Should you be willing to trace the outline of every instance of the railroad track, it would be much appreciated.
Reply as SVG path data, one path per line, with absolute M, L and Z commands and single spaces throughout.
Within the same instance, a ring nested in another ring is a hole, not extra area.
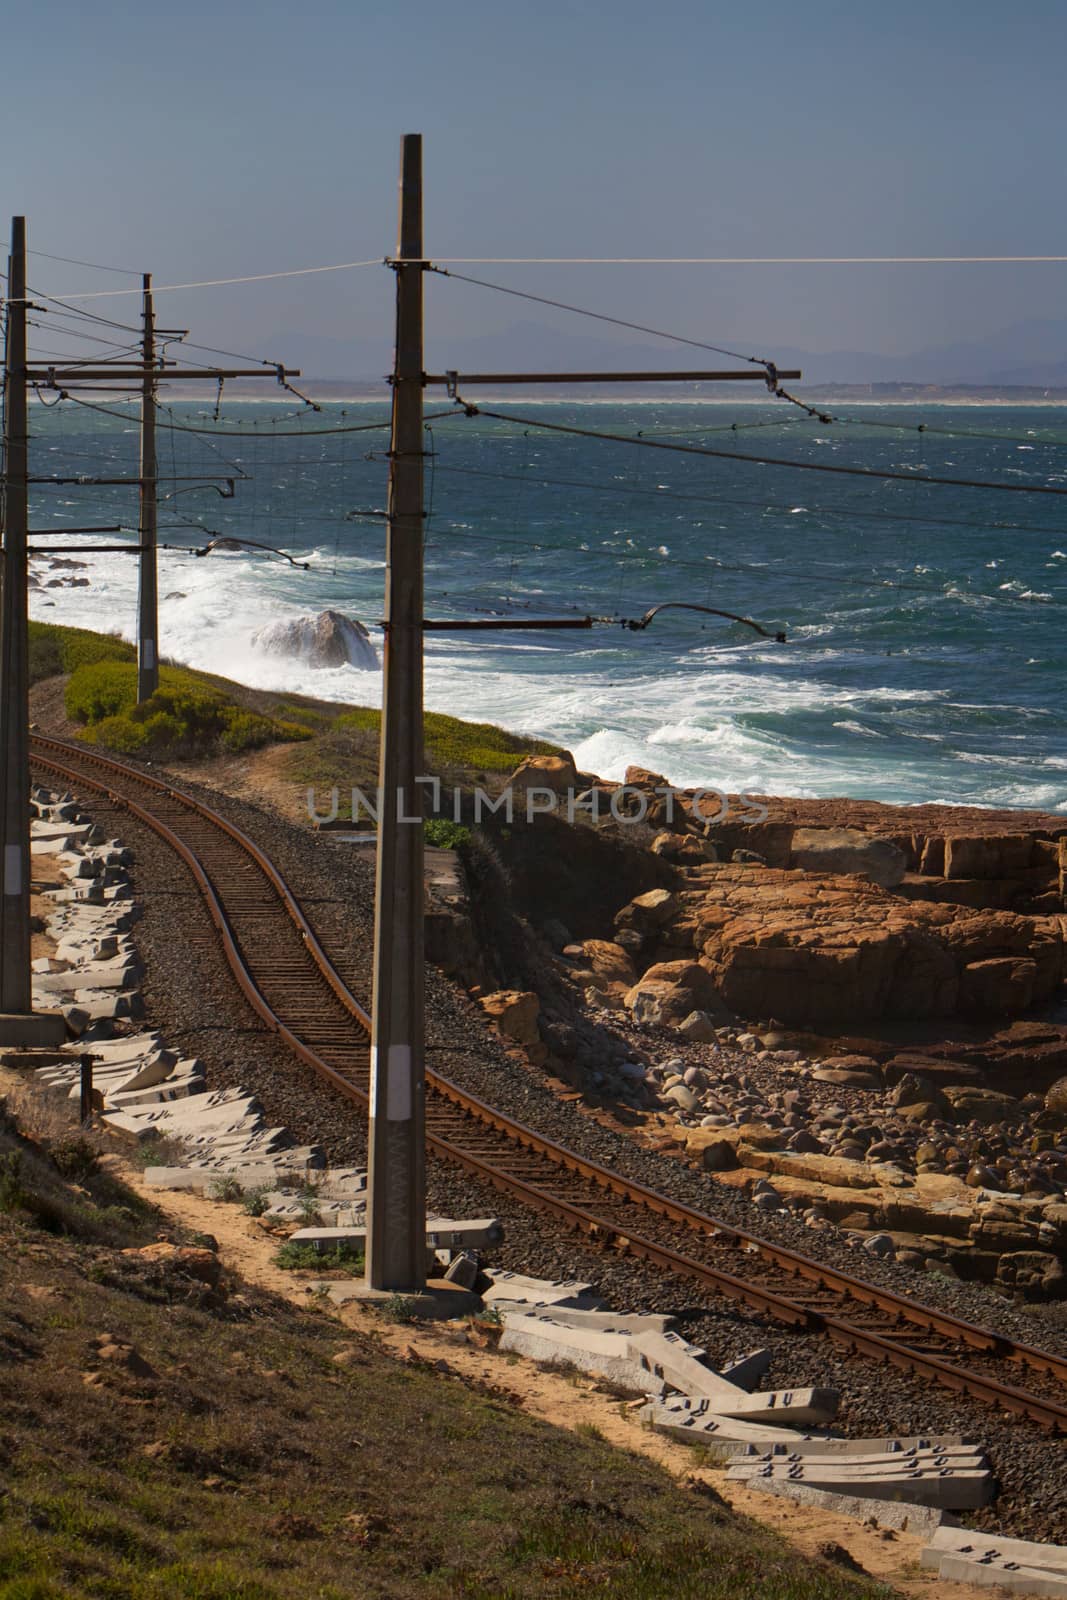
M 823 1334 L 842 1350 L 874 1358 L 1032 1421 L 1050 1432 L 1067 1434 L 1067 1360 L 853 1277 L 789 1249 L 759 1239 L 608 1170 L 503 1115 L 435 1072 L 427 1071 L 427 1149 L 601 1245 L 639 1257 L 675 1277 L 729 1297 L 798 1330 Z M 343 1097 L 362 1108 L 368 1100 L 370 1018 L 330 963 L 293 893 L 263 852 L 233 824 L 196 799 L 132 766 L 59 740 L 32 736 L 32 766 L 44 782 L 106 797 L 148 826 L 175 849 L 195 876 L 240 989 L 266 1025 Z

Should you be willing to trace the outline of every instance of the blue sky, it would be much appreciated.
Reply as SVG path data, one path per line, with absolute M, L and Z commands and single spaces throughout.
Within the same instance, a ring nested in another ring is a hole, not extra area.
M 24 211 L 37 249 L 154 271 L 158 282 L 253 273 L 379 255 L 394 247 L 398 136 L 411 129 L 425 134 L 427 249 L 436 255 L 1067 254 L 1062 89 L 1067 12 L 1059 0 L 944 0 L 802 4 L 777 0 L 513 4 L 508 0 L 366 5 L 363 0 L 162 5 L 42 0 L 8 19 L 0 125 L 2 216 Z M 500 281 L 726 343 L 908 351 L 1063 312 L 1067 267 L 528 268 L 493 268 Z M 374 270 L 169 296 L 165 315 L 208 341 L 259 349 L 291 332 L 373 339 L 389 317 L 388 275 Z M 526 313 L 514 303 L 453 285 L 435 285 L 429 302 L 433 329 L 449 337 L 502 328 Z M 125 280 L 35 260 L 33 279 L 51 292 L 117 287 Z M 134 302 L 94 302 L 114 312 Z

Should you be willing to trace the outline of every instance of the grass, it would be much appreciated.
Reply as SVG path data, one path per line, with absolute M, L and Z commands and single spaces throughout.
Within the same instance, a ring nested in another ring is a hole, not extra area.
M 380 711 L 252 689 L 208 673 L 171 665 L 162 665 L 160 692 L 144 705 L 136 706 L 135 648 L 114 636 L 48 623 L 30 623 L 31 684 L 64 673 L 72 675 L 67 688 L 67 708 L 72 720 L 85 724 L 81 737 L 121 753 L 166 758 L 223 756 L 278 742 L 292 743 L 283 772 L 293 783 L 325 790 L 337 785 L 346 795 L 354 784 L 370 794 L 377 782 Z M 454 782 L 491 785 L 510 773 L 527 755 L 563 755 L 556 744 L 441 713 L 427 712 L 424 725 L 428 769 Z
M 469 843 L 472 836 L 470 829 L 447 818 L 429 818 L 424 824 L 424 836 L 427 844 L 442 848 L 456 850 Z
M 274 1259 L 276 1265 L 286 1270 L 307 1271 L 342 1271 L 352 1276 L 362 1276 L 364 1271 L 364 1254 L 336 1245 L 328 1251 L 320 1251 L 312 1244 L 296 1243 L 291 1240 L 279 1248 Z
M 244 709 L 204 676 L 185 668 L 161 665 L 159 689 L 144 702 L 137 703 L 137 665 L 123 660 L 101 660 L 80 665 L 69 676 L 65 694 L 66 711 L 72 721 L 84 724 L 80 736 L 86 742 L 103 745 L 120 753 L 159 757 L 242 752 L 267 744 L 311 738 L 308 728 Z
M 377 781 L 380 731 L 380 711 L 372 708 L 358 707 L 346 709 L 336 708 L 328 722 L 320 722 L 314 739 L 288 752 L 285 773 L 294 783 L 316 788 L 320 810 L 327 802 L 326 792 L 336 786 L 340 791 L 342 817 L 348 817 L 349 790 L 360 786 L 372 800 Z M 515 734 L 490 724 L 467 722 L 447 714 L 427 712 L 423 722 L 428 770 L 452 783 L 490 785 L 511 773 L 527 755 L 563 755 L 561 748 L 542 740 Z M 445 819 L 433 819 L 450 827 L 456 826 Z
M 71 673 L 80 667 L 103 661 L 136 662 L 135 646 L 117 637 L 59 625 L 30 620 L 29 625 L 29 680 L 32 684 L 63 673 Z
M 0 1216 L 0 1434 L 4 1441 L 4 1480 L 0 1508 L 0 1600 L 351 1600 L 560 1600 L 698 1600 L 871 1600 L 887 1591 L 791 1551 L 776 1538 L 636 1456 L 533 1420 L 479 1384 L 391 1358 L 378 1339 L 240 1284 L 207 1296 L 168 1290 L 155 1269 L 120 1254 L 128 1236 L 102 1213 L 94 1242 L 44 1229 L 16 1193 L 17 1207 Z M 59 1193 L 66 1182 L 44 1148 L 8 1115 L 1 1139 L 25 1158 L 16 1189 L 37 1187 L 42 1170 Z M 101 1330 L 110 1330 L 147 1365 L 109 1358 Z M 142 1232 L 159 1232 L 158 1214 Z

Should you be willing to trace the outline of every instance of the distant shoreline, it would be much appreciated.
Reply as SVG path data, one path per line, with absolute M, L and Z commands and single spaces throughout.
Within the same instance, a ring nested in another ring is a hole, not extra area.
M 1067 387 L 1044 390 L 1030 387 L 991 389 L 974 386 L 949 387 L 895 384 L 797 386 L 797 397 L 816 405 L 844 405 L 869 408 L 903 407 L 1050 408 L 1067 406 Z M 601 384 L 554 390 L 550 385 L 538 386 L 537 391 L 509 387 L 498 394 L 489 388 L 479 389 L 477 399 L 482 402 L 539 405 L 570 403 L 578 405 L 767 406 L 775 403 L 767 393 L 724 391 L 723 386 L 701 385 L 698 392 L 678 393 L 679 385 L 670 385 L 671 392 L 630 391 Z M 301 382 L 314 400 L 332 404 L 388 404 L 392 395 L 388 385 L 350 380 L 302 378 Z M 263 394 L 261 385 L 242 387 L 240 380 L 227 385 L 227 399 L 245 404 L 278 406 L 278 398 Z M 205 385 L 201 392 L 184 384 L 179 395 L 160 385 L 168 404 L 216 402 L 217 387 Z M 427 391 L 427 402 L 436 400 L 435 391 Z M 31 405 L 41 397 L 31 396 Z

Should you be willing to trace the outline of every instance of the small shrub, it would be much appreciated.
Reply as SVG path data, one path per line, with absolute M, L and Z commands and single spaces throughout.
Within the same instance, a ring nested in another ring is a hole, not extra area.
M 241 1185 L 235 1177 L 228 1175 L 221 1177 L 210 1185 L 209 1196 L 213 1199 L 226 1202 L 235 1202 L 242 1199 L 244 1192 Z
M 99 1153 L 91 1141 L 82 1135 L 76 1134 L 53 1145 L 50 1153 L 60 1173 L 70 1181 L 82 1185 L 97 1172 L 99 1164 Z
M 137 668 L 135 664 L 109 660 L 103 660 L 80 666 L 72 673 L 65 692 L 66 713 L 75 721 L 92 724 L 129 710 L 137 703 Z
M 268 1208 L 268 1196 L 272 1191 L 270 1185 L 261 1185 L 245 1191 L 241 1202 L 243 1210 L 249 1215 L 256 1217 L 262 1216 Z
M 276 1265 L 285 1270 L 310 1271 L 342 1271 L 352 1276 L 363 1276 L 365 1263 L 363 1252 L 346 1251 L 340 1243 L 328 1251 L 319 1251 L 313 1244 L 297 1243 L 290 1240 L 278 1250 L 274 1259 Z
M 83 730 L 80 736 L 88 743 L 99 744 L 117 753 L 127 755 L 138 755 L 147 753 L 150 735 L 143 725 L 132 721 L 126 716 L 116 715 L 102 719 L 99 723 Z
M 137 702 L 137 670 L 135 664 L 110 659 L 80 664 L 71 675 L 66 692 L 66 709 L 71 719 L 85 724 L 81 736 L 86 742 L 103 745 L 120 753 L 161 758 L 258 748 L 270 742 L 304 740 L 311 736 L 308 728 L 247 711 L 233 703 L 223 691 L 187 669 L 170 666 L 161 667 L 159 688 L 146 702 Z
M 383 1319 L 393 1323 L 406 1324 L 416 1320 L 416 1314 L 415 1303 L 412 1299 L 401 1294 L 394 1294 L 380 1304 L 379 1313 Z
M 132 662 L 136 660 L 136 651 L 133 645 L 115 636 L 98 634 L 85 630 L 31 620 L 29 624 L 29 668 L 31 684 L 63 672 L 72 673 L 79 667 L 102 661 Z
M 446 849 L 458 849 L 469 842 L 472 836 L 470 829 L 447 818 L 432 818 L 424 821 L 424 836 L 427 844 Z
M 28 1197 L 22 1182 L 22 1159 L 19 1151 L 7 1151 L 0 1158 L 0 1213 L 10 1213 L 25 1207 Z

